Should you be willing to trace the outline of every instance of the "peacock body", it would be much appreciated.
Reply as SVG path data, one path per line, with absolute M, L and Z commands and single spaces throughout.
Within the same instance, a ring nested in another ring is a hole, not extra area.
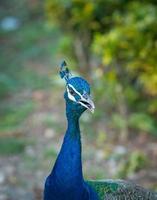
M 62 146 L 53 168 L 50 174 L 47 178 L 45 183 L 44 196 L 44 200 L 157 200 L 157 194 L 149 191 L 143 188 L 132 183 L 120 180 L 91 181 L 85 181 L 83 177 L 82 169 L 81 152 L 81 138 L 79 124 L 79 119 L 83 112 L 87 109 L 93 112 L 94 110 L 94 104 L 90 97 L 90 87 L 87 81 L 80 77 L 70 77 L 71 75 L 68 69 L 64 67 L 67 65 L 64 61 L 61 66 L 60 76 L 66 80 L 66 89 L 64 95 L 66 106 L 67 128 L 64 138 Z

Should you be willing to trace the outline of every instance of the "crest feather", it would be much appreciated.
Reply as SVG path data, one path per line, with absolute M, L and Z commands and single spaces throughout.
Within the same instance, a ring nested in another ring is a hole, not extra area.
M 64 78 L 66 82 L 68 81 L 71 75 L 70 71 L 69 70 L 66 66 L 67 66 L 67 63 L 64 61 L 63 60 L 60 66 L 60 72 L 59 73 L 61 78 L 63 79 Z

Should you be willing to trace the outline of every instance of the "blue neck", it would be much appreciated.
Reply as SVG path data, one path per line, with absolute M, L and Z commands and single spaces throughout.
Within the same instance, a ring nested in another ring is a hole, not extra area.
M 69 116 L 68 119 L 68 126 L 64 139 L 60 152 L 57 159 L 54 167 L 52 173 L 54 173 L 55 177 L 58 181 L 60 183 L 64 185 L 70 186 L 76 184 L 80 184 L 83 180 L 82 172 L 81 153 L 81 140 L 80 135 L 79 120 L 78 118 L 74 118 L 71 116 Z
M 66 112 L 68 124 L 67 130 L 64 139 L 62 146 L 54 166 L 53 169 L 51 173 L 47 179 L 45 186 L 44 196 L 44 200 L 79 200 L 96 200 L 98 199 L 96 193 L 88 186 L 86 182 L 84 182 L 82 171 L 81 150 L 81 140 L 79 124 L 79 118 L 81 114 L 81 113 L 76 112 L 72 112 L 68 106 L 67 104 Z

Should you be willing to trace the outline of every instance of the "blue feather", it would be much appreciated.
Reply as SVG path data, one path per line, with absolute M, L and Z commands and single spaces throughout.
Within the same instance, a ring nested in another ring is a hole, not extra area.
M 60 66 L 60 70 L 59 74 L 60 72 L 60 76 L 63 80 L 63 77 L 66 81 L 66 83 L 69 79 L 71 75 L 70 71 L 69 70 L 66 66 L 67 66 L 67 63 L 64 61 L 63 60 Z

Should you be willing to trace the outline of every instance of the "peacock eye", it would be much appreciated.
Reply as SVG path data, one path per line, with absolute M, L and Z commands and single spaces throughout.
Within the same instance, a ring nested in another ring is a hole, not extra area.
M 74 90 L 70 88 L 69 91 L 71 95 L 75 95 L 75 91 Z

